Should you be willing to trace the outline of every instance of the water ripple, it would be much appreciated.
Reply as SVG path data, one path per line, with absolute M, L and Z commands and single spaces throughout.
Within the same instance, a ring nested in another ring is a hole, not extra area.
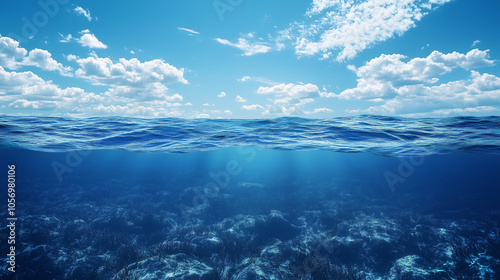
M 365 115 L 356 117 L 346 117 L 330 119 L 308 119 L 293 117 L 259 120 L 214 120 L 196 119 L 192 120 L 171 118 L 153 119 L 143 119 L 116 117 L 96 118 L 24 117 L 0 116 L 0 147 L 15 147 L 46 152 L 63 152 L 73 150 L 108 149 L 119 149 L 142 152 L 162 152 L 177 153 L 196 152 L 236 146 L 258 146 L 271 149 L 296 150 L 325 150 L 343 152 L 367 152 L 389 156 L 433 154 L 454 151 L 464 151 L 494 154 L 500 154 L 500 117 L 462 117 L 438 119 L 416 119 Z

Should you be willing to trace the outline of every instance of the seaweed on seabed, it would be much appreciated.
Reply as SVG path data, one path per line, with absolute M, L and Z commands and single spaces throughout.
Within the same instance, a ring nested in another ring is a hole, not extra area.
M 328 252 L 324 252 L 322 243 L 316 244 L 315 246 L 309 247 L 305 244 L 299 241 L 294 240 L 293 245 L 297 250 L 298 252 L 294 257 L 295 261 L 291 268 L 292 273 L 298 277 L 293 280 L 359 280 L 364 279 L 356 269 L 352 267 L 347 268 L 331 264 L 331 257 Z
M 218 233 L 218 238 L 222 241 L 223 245 L 221 249 L 220 255 L 223 260 L 231 262 L 236 262 L 240 261 L 246 257 L 250 257 L 247 255 L 253 253 L 252 248 L 247 245 L 248 242 L 250 242 L 236 236 L 228 232 L 223 231 Z
M 125 266 L 117 275 L 117 279 L 122 280 L 138 280 L 137 276 L 133 275 L 128 268 L 128 266 Z
M 119 269 L 123 268 L 127 269 L 129 264 L 135 263 L 142 259 L 144 256 L 139 251 L 136 246 L 135 246 L 131 244 L 126 244 L 128 245 L 123 245 L 117 250 L 116 255 L 114 262 L 112 262 L 112 265 L 113 271 L 119 271 Z
M 359 280 L 363 279 L 359 273 L 355 269 L 351 267 L 346 269 L 342 267 L 331 265 L 328 259 L 325 259 L 320 262 L 317 269 L 312 272 L 312 279 L 315 280 Z
M 473 256 L 478 254 L 480 249 L 478 244 L 469 240 L 463 242 L 457 241 L 452 242 L 452 258 L 454 265 L 453 271 L 454 279 L 474 279 L 478 271 L 473 267 L 471 265 L 471 259 Z
M 487 240 L 488 244 L 487 254 L 488 252 L 488 254 L 496 259 L 496 261 L 493 268 L 493 271 L 495 271 L 497 278 L 500 278 L 500 230 L 496 228 L 496 231 L 489 235 Z
M 326 259 L 319 260 L 316 267 L 309 273 L 308 278 L 304 278 L 302 279 L 323 280 L 362 280 L 363 278 L 358 272 L 357 270 L 351 267 L 347 268 L 342 267 L 333 265 L 330 263 L 329 259 L 325 258 Z
M 500 260 L 500 229 L 497 229 L 496 231 L 489 235 L 487 240 L 488 242 L 488 254 L 492 256 L 498 260 Z
M 190 242 L 184 241 L 179 241 L 173 240 L 175 241 L 165 241 L 162 243 L 155 245 L 151 250 L 150 256 L 158 256 L 159 258 L 163 258 L 168 256 L 170 255 L 174 255 L 180 253 L 186 254 L 188 256 L 193 256 L 194 254 L 194 246 Z

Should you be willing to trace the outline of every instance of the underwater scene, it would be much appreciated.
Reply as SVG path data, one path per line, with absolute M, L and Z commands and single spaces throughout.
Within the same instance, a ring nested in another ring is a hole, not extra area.
M 0 117 L 0 177 L 3 185 L 0 191 L 2 279 L 222 279 L 233 280 L 280 279 L 500 279 L 500 117 L 408 118 L 364 116 L 323 119 L 284 118 L 248 120 L 106 118 Z

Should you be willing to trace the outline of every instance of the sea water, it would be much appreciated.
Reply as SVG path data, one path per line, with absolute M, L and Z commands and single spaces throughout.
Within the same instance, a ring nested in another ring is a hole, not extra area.
M 500 117 L 466 117 L 439 119 L 411 119 L 373 116 L 327 119 L 284 118 L 260 120 L 195 120 L 173 119 L 1 117 L 0 122 L 0 218 L 1 279 L 500 279 Z

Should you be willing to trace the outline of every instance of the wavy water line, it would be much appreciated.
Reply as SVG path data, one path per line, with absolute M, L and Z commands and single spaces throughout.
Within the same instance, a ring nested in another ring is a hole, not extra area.
M 340 152 L 367 152 L 389 156 L 433 154 L 454 151 L 465 151 L 492 154 L 500 154 L 500 117 L 467 117 L 418 119 L 364 115 L 365 116 L 324 119 L 310 119 L 291 117 L 272 119 L 241 120 L 179 119 L 174 118 L 148 119 L 113 117 L 87 118 L 35 117 L 0 116 L 0 147 L 14 147 L 45 152 L 63 152 L 77 150 L 116 149 L 140 152 L 157 152 L 180 153 L 197 152 L 237 146 L 257 146 L 270 149 L 295 150 L 324 150 Z

